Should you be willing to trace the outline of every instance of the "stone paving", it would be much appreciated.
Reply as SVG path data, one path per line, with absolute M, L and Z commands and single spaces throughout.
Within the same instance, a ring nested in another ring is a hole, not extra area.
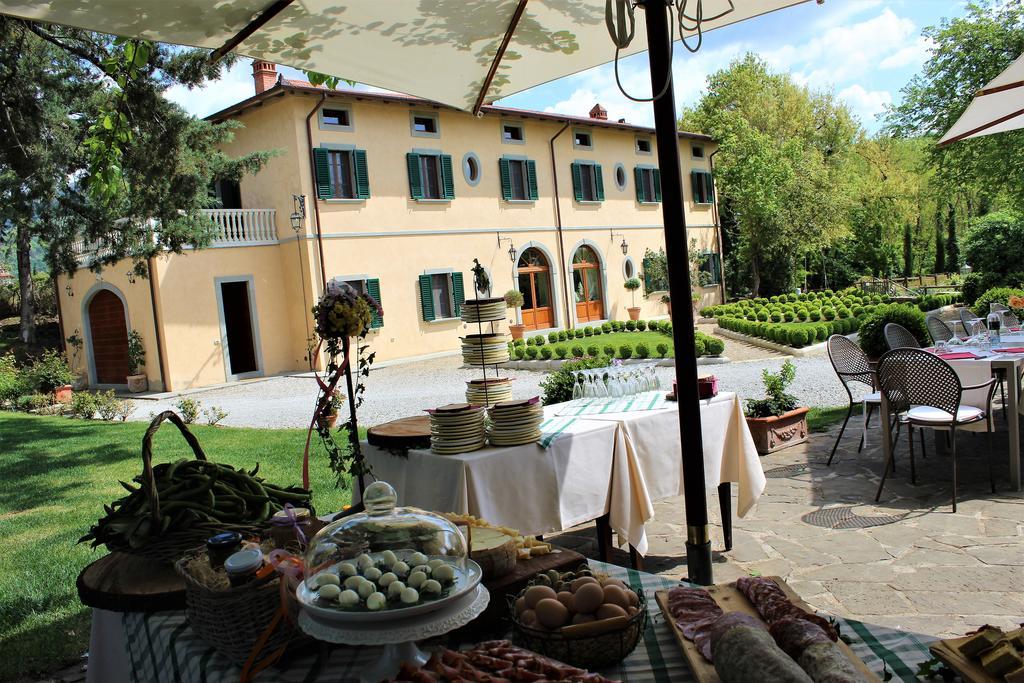
M 1005 441 L 996 436 L 996 495 L 989 490 L 984 436 L 960 435 L 958 513 L 951 513 L 950 459 L 929 438 L 927 460 L 917 459 L 917 487 L 910 484 L 905 436 L 900 438 L 896 475 L 890 474 L 879 503 L 873 502 L 881 473 L 881 449 L 876 445 L 856 454 L 858 432 L 847 431 L 832 467 L 825 466 L 837 429 L 825 433 L 812 435 L 808 443 L 762 458 L 769 483 L 757 507 L 744 519 L 734 518 L 734 548 L 724 553 L 716 495 L 709 495 L 716 582 L 727 582 L 745 574 L 782 576 L 814 608 L 872 623 L 943 637 L 958 635 L 986 623 L 1007 627 L 1016 626 L 1024 617 L 1024 545 L 1020 530 L 1024 519 L 1024 495 L 1010 490 Z M 644 569 L 675 578 L 686 576 L 685 524 L 681 497 L 657 503 L 655 520 L 648 526 L 650 548 Z M 592 526 L 583 526 L 549 539 L 596 557 L 596 542 Z M 629 561 L 626 553 L 616 550 L 614 560 L 621 565 Z

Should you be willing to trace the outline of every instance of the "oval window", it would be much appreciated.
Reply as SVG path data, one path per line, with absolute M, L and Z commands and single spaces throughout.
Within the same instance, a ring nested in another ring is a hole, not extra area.
M 466 154 L 463 160 L 463 169 L 464 177 L 467 183 L 472 186 L 477 185 L 481 177 L 481 167 L 479 159 L 475 153 L 470 152 Z
M 624 165 L 620 163 L 616 164 L 614 172 L 616 185 L 619 190 L 623 192 L 626 188 L 627 178 Z
M 624 260 L 623 265 L 623 272 L 625 279 L 633 279 L 636 275 L 636 271 L 634 263 L 632 257 L 627 256 Z

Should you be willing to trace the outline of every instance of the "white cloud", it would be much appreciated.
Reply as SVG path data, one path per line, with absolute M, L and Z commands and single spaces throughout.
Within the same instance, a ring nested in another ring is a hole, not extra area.
M 896 69 L 906 67 L 912 65 L 916 67 L 921 65 L 928 59 L 930 51 L 935 45 L 931 39 L 923 36 L 919 36 L 914 44 L 903 48 L 887 57 L 879 63 L 879 68 L 884 69 Z
M 890 92 L 883 90 L 868 91 L 858 83 L 841 90 L 837 97 L 846 102 L 854 113 L 865 123 L 873 121 L 887 106 L 892 104 L 893 99 Z
M 181 85 L 172 86 L 164 94 L 166 98 L 178 104 L 195 116 L 204 117 L 234 104 L 253 95 L 255 93 L 250 60 L 240 59 L 222 75 L 221 79 L 201 88 L 189 89 Z

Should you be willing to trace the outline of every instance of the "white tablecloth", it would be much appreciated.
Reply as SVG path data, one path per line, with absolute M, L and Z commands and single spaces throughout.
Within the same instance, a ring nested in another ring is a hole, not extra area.
M 671 403 L 666 409 L 581 416 L 546 450 L 534 444 L 508 448 L 492 448 L 451 456 L 440 456 L 425 450 L 410 450 L 406 458 L 364 444 L 364 454 L 374 476 L 395 485 L 401 505 L 472 514 L 496 524 L 508 526 L 530 535 L 560 531 L 609 513 L 609 523 L 619 536 L 643 554 L 648 549 L 644 525 L 654 516 L 654 502 L 683 493 L 677 406 Z M 701 402 L 706 487 L 713 488 L 726 481 L 738 483 L 738 515 L 745 516 L 763 492 L 766 481 L 737 396 L 733 393 L 721 393 L 717 398 Z M 562 406 L 547 406 L 544 416 L 553 417 Z

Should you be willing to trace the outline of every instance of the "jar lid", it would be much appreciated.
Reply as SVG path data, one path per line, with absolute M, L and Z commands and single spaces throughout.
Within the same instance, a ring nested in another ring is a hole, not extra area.
M 242 540 L 242 535 L 237 532 L 224 532 L 215 535 L 207 539 L 206 543 L 207 547 L 218 548 L 231 547 L 240 544 Z
M 272 515 L 275 518 L 287 518 L 293 515 L 297 519 L 305 519 L 310 517 L 311 513 L 308 508 L 300 507 L 294 507 L 281 510 Z
M 227 558 L 224 563 L 225 571 L 229 574 L 243 574 L 255 571 L 261 567 L 263 563 L 263 554 L 258 548 L 249 548 L 234 553 Z

